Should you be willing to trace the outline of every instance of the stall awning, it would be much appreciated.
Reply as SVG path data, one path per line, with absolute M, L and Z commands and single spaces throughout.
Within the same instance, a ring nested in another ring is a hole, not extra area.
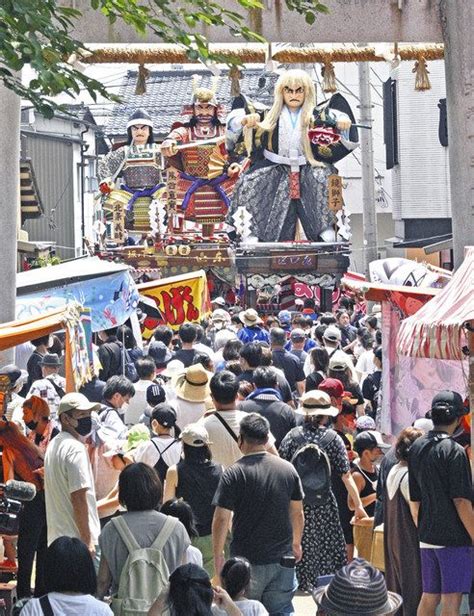
M 469 321 L 474 321 L 474 245 L 466 249 L 465 259 L 448 284 L 432 299 L 415 314 L 402 322 L 398 336 L 398 349 L 400 353 L 416 357 L 459 360 L 463 358 L 462 348 L 466 343 L 464 324 Z

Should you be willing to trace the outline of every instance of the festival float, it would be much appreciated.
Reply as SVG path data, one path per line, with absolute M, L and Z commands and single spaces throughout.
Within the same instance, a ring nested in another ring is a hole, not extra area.
M 315 86 L 309 75 L 301 70 L 288 70 L 270 81 L 275 85 L 273 99 L 263 105 L 232 85 L 232 95 L 222 104 L 216 97 L 218 79 L 193 79 L 192 97 L 161 144 L 155 143 L 153 120 L 144 109 L 136 109 L 127 120 L 127 142 L 106 155 L 99 165 L 99 180 L 104 218 L 97 226 L 99 239 L 94 250 L 101 258 L 124 262 L 131 267 L 137 282 L 189 273 L 201 269 L 206 272 L 211 295 L 224 295 L 245 305 L 259 305 L 262 312 L 294 307 L 295 289 L 304 297 L 314 297 L 330 310 L 332 294 L 349 265 L 350 229 L 343 205 L 342 180 L 334 165 L 358 146 L 358 129 L 350 106 L 342 95 L 335 94 L 321 104 L 316 104 Z

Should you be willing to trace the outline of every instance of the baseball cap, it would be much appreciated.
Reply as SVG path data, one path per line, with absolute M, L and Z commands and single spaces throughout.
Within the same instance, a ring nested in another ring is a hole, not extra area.
M 278 319 L 282 324 L 286 324 L 290 323 L 291 319 L 291 315 L 290 311 L 286 310 L 280 310 L 278 314 Z
M 65 412 L 77 410 L 98 411 L 101 407 L 101 403 L 95 403 L 91 402 L 82 394 L 76 392 L 72 392 L 65 395 L 61 400 L 57 412 L 58 416 Z
M 366 430 L 356 435 L 354 442 L 354 448 L 356 452 L 360 455 L 364 451 L 368 449 L 372 449 L 378 447 L 383 450 L 388 450 L 391 446 L 383 441 L 382 435 L 378 431 L 374 430 Z
M 357 402 L 357 398 L 354 397 L 352 393 L 344 390 L 343 383 L 339 379 L 333 378 L 326 378 L 319 384 L 318 389 L 325 392 L 330 396 L 337 399 L 347 399 L 351 404 L 355 404 Z
M 180 438 L 184 444 L 194 447 L 200 447 L 213 444 L 209 441 L 209 436 L 207 430 L 201 425 L 197 423 L 189 424 L 183 429 L 180 435 Z
M 359 417 L 358 417 L 356 421 L 356 429 L 362 432 L 362 431 L 371 430 L 375 430 L 376 426 L 375 422 L 372 417 L 371 417 L 367 415 L 363 415 Z
M 225 306 L 226 304 L 226 302 L 224 298 L 220 296 L 216 298 L 210 301 L 212 302 L 210 303 L 215 304 L 221 306 Z
M 175 426 L 177 420 L 177 416 L 176 412 L 173 407 L 166 403 L 160 403 L 154 407 L 153 412 L 152 410 L 151 420 L 155 420 L 162 426 L 166 428 L 171 428 Z
M 444 419 L 455 419 L 456 417 L 460 417 L 466 414 L 466 409 L 464 406 L 463 399 L 459 393 L 449 390 L 443 390 L 432 398 L 431 408 L 431 412 L 438 416 L 442 414 Z
M 306 335 L 303 329 L 299 328 L 294 328 L 290 333 L 290 339 L 293 340 L 302 340 L 306 338 Z
M 420 430 L 425 434 L 434 429 L 434 425 L 432 421 L 432 420 L 423 417 L 415 420 L 413 424 L 413 427 Z
M 154 383 L 147 387 L 146 394 L 146 398 L 147 404 L 153 407 L 159 404 L 164 402 L 166 398 L 166 393 L 161 385 L 157 383 Z
M 325 330 L 323 334 L 323 338 L 329 341 L 334 342 L 339 342 L 341 339 L 341 333 L 340 329 L 334 326 L 330 325 Z

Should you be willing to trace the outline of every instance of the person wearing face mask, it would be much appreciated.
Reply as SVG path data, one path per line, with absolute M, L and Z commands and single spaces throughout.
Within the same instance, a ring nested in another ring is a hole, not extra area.
M 378 466 L 384 454 L 391 447 L 384 442 L 381 434 L 374 430 L 367 430 L 357 434 L 354 440 L 354 449 L 359 457 L 357 461 L 353 462 L 353 469 L 352 474 L 363 505 L 369 517 L 368 519 L 354 520 L 354 543 L 357 549 L 359 557 L 370 560 L 371 556 L 374 513 L 375 515 L 376 493 L 378 474 Z M 353 501 L 349 494 L 348 505 L 351 510 L 355 509 Z
M 97 509 L 93 475 L 84 439 L 91 432 L 92 424 L 91 413 L 100 409 L 100 404 L 89 402 L 84 395 L 77 393 L 68 393 L 61 400 L 58 410 L 58 416 L 62 431 L 50 444 L 45 454 L 44 469 L 48 545 L 61 536 L 77 537 L 85 543 L 93 557 L 100 532 L 100 526 Z
M 126 438 L 127 428 L 125 424 L 125 414 L 128 409 L 130 399 L 135 395 L 135 388 L 132 382 L 126 376 L 112 376 L 107 381 L 103 391 L 104 401 L 104 405 L 99 413 L 99 417 L 102 425 L 113 433 L 115 438 L 122 441 Z
M 42 485 L 43 467 L 34 470 L 38 477 L 36 497 L 31 501 L 24 502 L 19 517 L 19 529 L 17 549 L 18 561 L 17 594 L 19 598 L 29 597 L 31 593 L 31 577 L 35 555 L 36 559 L 35 587 L 34 592 L 35 596 L 41 596 L 45 591 L 43 575 L 44 571 L 44 561 L 47 545 L 47 537 L 45 495 Z M 32 396 L 23 402 L 23 420 L 29 431 L 28 438 L 44 455 L 52 439 L 58 435 L 59 431 L 51 419 L 49 406 L 46 401 L 37 396 Z

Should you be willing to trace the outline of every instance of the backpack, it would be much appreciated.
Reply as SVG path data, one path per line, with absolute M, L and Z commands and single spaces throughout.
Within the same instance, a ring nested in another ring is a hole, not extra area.
M 111 608 L 115 616 L 146 616 L 150 608 L 160 593 L 167 587 L 170 573 L 168 566 L 164 558 L 162 550 L 179 521 L 175 518 L 168 516 L 162 529 L 150 547 L 146 548 L 141 548 L 129 528 L 123 517 L 119 516 L 111 520 L 116 530 L 127 548 L 129 554 L 120 575 L 118 590 L 117 594 L 112 598 Z
M 291 461 L 301 480 L 304 493 L 304 504 L 311 506 L 319 506 L 326 503 L 330 495 L 331 489 L 331 468 L 329 459 L 324 449 L 337 437 L 337 433 L 332 430 L 327 430 L 318 444 L 314 443 L 307 443 L 301 426 L 293 429 L 290 433 L 293 437 L 297 439 L 298 447 L 292 457 Z
M 137 382 L 139 379 L 135 364 L 133 359 L 128 349 L 123 345 L 119 342 L 121 357 L 121 372 L 133 383 Z

